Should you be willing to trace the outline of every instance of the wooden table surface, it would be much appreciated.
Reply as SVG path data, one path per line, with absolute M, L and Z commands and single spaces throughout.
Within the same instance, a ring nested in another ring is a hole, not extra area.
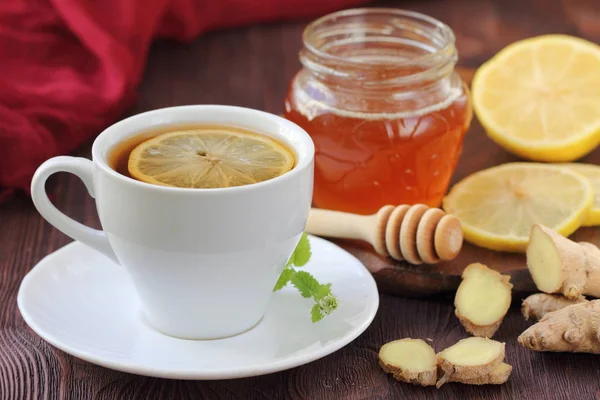
M 18 194 L 0 205 L 0 400 L 43 399 L 311 399 L 596 399 L 600 398 L 600 357 L 580 354 L 539 354 L 520 348 L 515 339 L 529 324 L 519 314 L 517 300 L 495 338 L 506 342 L 506 361 L 515 366 L 508 384 L 497 386 L 470 386 L 449 383 L 440 389 L 418 387 L 394 381 L 383 373 L 377 364 L 377 351 L 384 342 L 402 337 L 432 338 L 437 351 L 466 336 L 453 313 L 452 298 L 415 299 L 382 294 L 380 308 L 372 325 L 356 340 L 332 355 L 295 369 L 260 377 L 227 381 L 181 381 L 150 378 L 113 371 L 73 358 L 44 342 L 26 326 L 17 308 L 16 295 L 21 279 L 41 258 L 71 241 L 40 217 L 27 197 Z M 234 29 L 205 35 L 190 44 L 160 42 L 153 46 L 134 113 L 166 106 L 200 103 L 218 103 L 244 106 L 279 113 L 289 80 L 298 69 L 297 52 L 301 45 L 301 32 L 307 20 Z M 424 12 L 448 23 L 456 32 L 461 68 L 474 69 L 504 46 L 515 40 L 544 33 L 564 33 L 578 35 L 600 43 L 600 0 L 579 1 L 571 0 L 423 0 L 393 2 L 393 6 Z M 50 188 L 60 209 L 88 225 L 99 227 L 94 203 L 76 177 L 58 175 Z M 515 159 L 485 137 L 479 124 L 474 121 L 455 179 L 463 178 L 471 170 Z M 89 157 L 89 143 L 76 154 Z M 599 149 L 586 160 L 600 160 Z

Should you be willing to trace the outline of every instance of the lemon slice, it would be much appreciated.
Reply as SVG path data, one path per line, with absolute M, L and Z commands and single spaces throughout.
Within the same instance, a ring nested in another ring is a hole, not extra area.
M 287 149 L 269 137 L 236 129 L 215 128 L 175 131 L 159 135 L 138 145 L 129 155 L 128 170 L 132 177 L 144 182 L 160 185 L 184 188 L 222 188 L 246 185 L 268 180 L 284 174 L 293 168 L 295 161 L 293 154 Z
M 509 151 L 530 160 L 553 162 L 566 162 L 575 160 L 590 152 L 600 143 L 600 46 L 585 40 L 565 35 L 545 35 L 515 42 L 502 50 L 477 70 L 472 81 L 472 94 L 474 110 L 490 138 Z
M 587 179 L 567 168 L 549 164 L 516 162 L 505 164 L 480 171 L 469 176 L 454 186 L 443 201 L 443 207 L 447 212 L 456 216 L 461 220 L 465 239 L 478 246 L 500 251 L 524 252 L 532 225 L 542 224 L 566 236 L 574 232 L 588 215 L 593 199 L 593 191 L 591 185 Z
M 600 166 L 591 164 L 575 163 L 566 163 L 564 164 L 558 164 L 565 166 L 586 177 L 590 181 L 594 194 L 593 204 L 587 217 L 582 224 L 584 226 L 595 226 L 600 225 Z

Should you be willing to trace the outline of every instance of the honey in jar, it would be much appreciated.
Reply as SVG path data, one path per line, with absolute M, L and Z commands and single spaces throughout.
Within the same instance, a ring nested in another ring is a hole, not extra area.
M 313 203 L 316 207 L 364 214 L 373 213 L 386 204 L 412 204 L 421 203 L 437 207 L 445 194 L 461 153 L 463 140 L 472 118 L 472 110 L 467 87 L 454 69 L 457 59 L 453 33 L 447 25 L 425 15 L 399 10 L 375 8 L 347 10 L 331 14 L 315 21 L 305 29 L 300 57 L 303 67 L 292 80 L 285 102 L 285 116 L 303 128 L 311 135 L 316 147 Z

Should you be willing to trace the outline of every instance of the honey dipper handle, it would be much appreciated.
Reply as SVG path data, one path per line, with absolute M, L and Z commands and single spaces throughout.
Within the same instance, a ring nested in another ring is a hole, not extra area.
M 366 216 L 336 211 L 313 208 L 311 208 L 308 219 L 306 229 L 307 233 L 319 236 L 349 239 L 369 240 L 369 230 L 373 216 Z

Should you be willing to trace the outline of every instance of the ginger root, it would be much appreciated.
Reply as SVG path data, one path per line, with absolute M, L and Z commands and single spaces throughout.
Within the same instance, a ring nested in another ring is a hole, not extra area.
M 583 295 L 589 295 L 595 297 L 600 297 L 600 249 L 592 244 L 585 242 L 577 243 L 542 225 L 537 224 L 532 227 L 526 253 L 528 267 L 535 284 L 540 291 L 551 294 L 560 293 L 569 299 L 574 300 Z
M 559 310 L 547 314 L 538 322 L 523 332 L 518 338 L 518 343 L 524 347 L 536 351 L 589 353 L 600 354 L 600 300 L 593 300 L 567 306 Z
M 386 373 L 391 373 L 396 380 L 424 386 L 430 386 L 435 384 L 437 379 L 437 365 L 436 354 L 432 347 L 421 339 L 415 339 L 407 338 L 390 342 L 383 345 L 379 352 L 379 364 Z
M 470 337 L 459 341 L 454 345 L 437 354 L 437 358 L 438 364 L 444 373 L 444 376 L 437 382 L 436 387 L 439 388 L 446 382 L 472 380 L 490 375 L 495 368 L 503 362 L 505 354 L 505 344 L 490 339 L 478 337 Z
M 522 303 L 521 310 L 522 314 L 526 320 L 532 319 L 539 320 L 547 314 L 558 310 L 570 305 L 576 304 L 589 301 L 582 296 L 573 300 L 567 298 L 559 294 L 554 294 L 538 293 L 528 296 Z
M 494 384 L 497 385 L 502 384 L 506 382 L 510 376 L 512 371 L 512 366 L 503 362 L 499 364 L 488 374 L 480 377 L 468 379 L 463 379 L 456 377 L 451 378 L 449 382 L 456 382 L 465 384 L 478 385 Z
M 467 332 L 475 336 L 491 338 L 495 334 L 509 309 L 511 302 L 511 291 L 513 286 L 510 282 L 510 277 L 499 273 L 480 263 L 473 263 L 466 267 L 462 275 L 462 279 L 455 296 L 455 314 Z

